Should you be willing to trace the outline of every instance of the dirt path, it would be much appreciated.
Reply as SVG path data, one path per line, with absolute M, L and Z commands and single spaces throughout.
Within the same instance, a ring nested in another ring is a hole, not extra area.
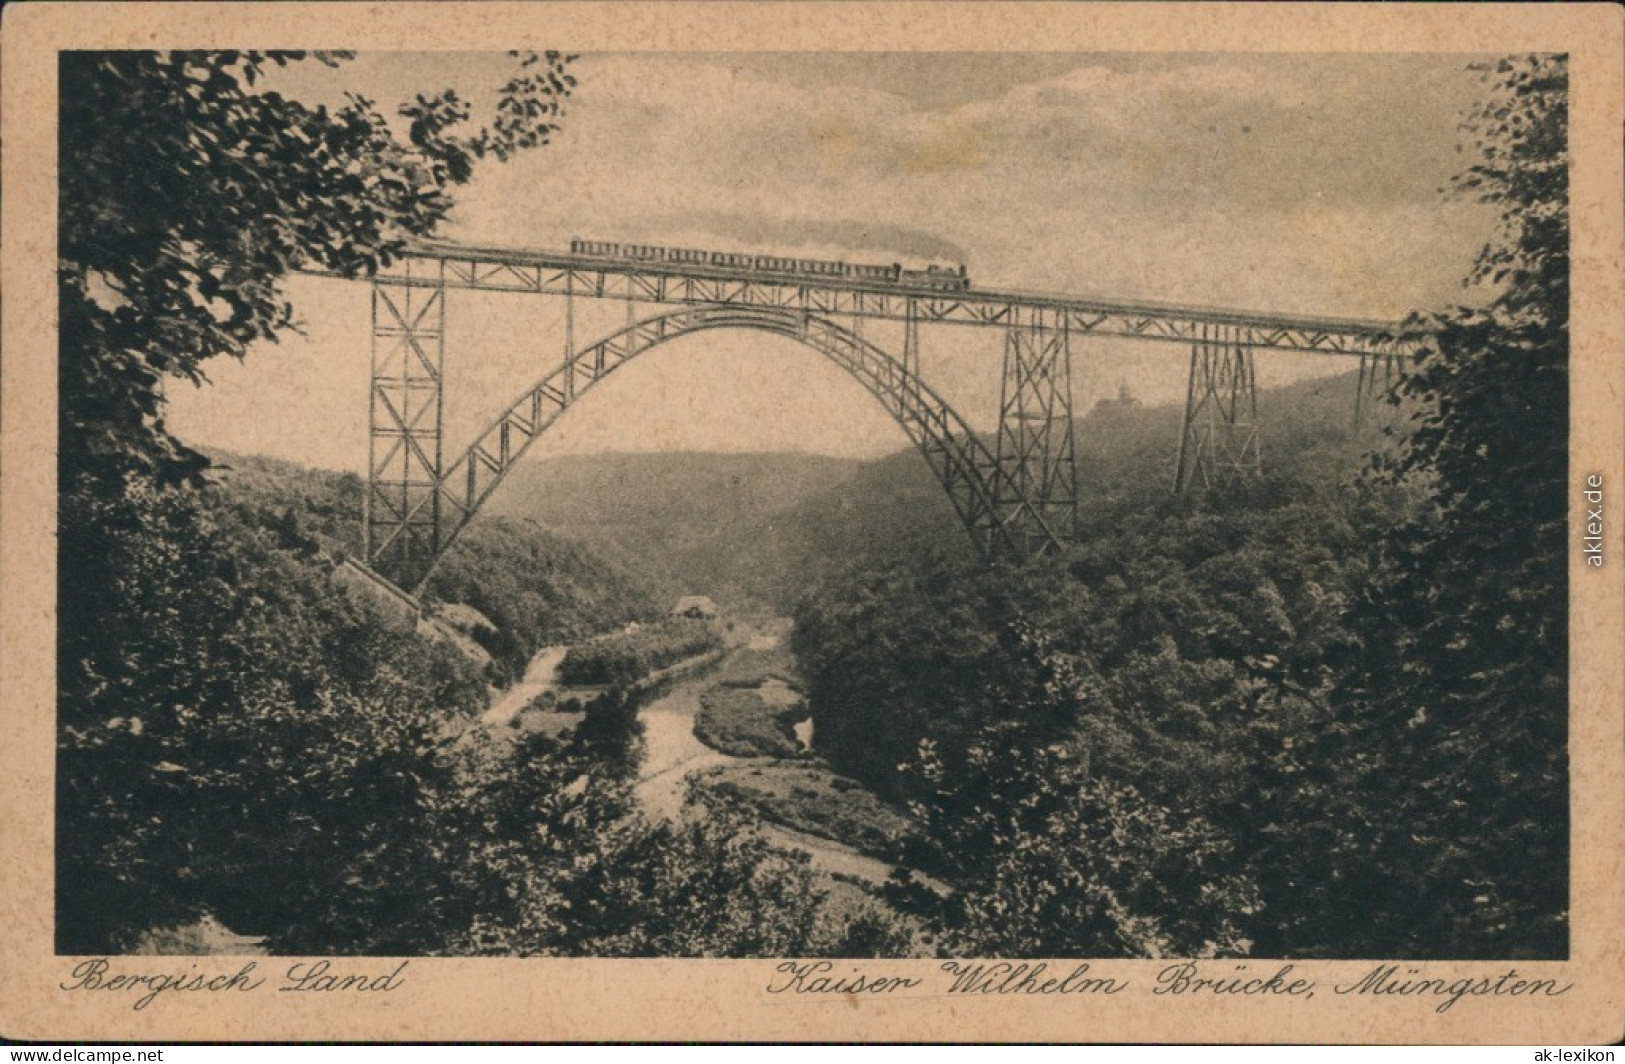
M 557 670 L 568 650 L 568 646 L 556 645 L 543 648 L 531 659 L 521 680 L 503 693 L 481 717 L 483 723 L 494 726 L 506 725 L 535 697 L 548 690 L 557 690 Z
M 782 849 L 804 851 L 810 856 L 812 865 L 817 870 L 831 874 L 842 874 L 864 880 L 875 885 L 882 885 L 891 877 L 894 867 L 886 862 L 870 857 L 842 844 L 791 829 L 777 824 L 763 823 L 762 834 Z

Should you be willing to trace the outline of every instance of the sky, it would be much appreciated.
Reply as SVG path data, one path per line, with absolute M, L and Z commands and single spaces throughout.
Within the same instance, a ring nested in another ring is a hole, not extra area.
M 573 237 L 882 262 L 901 260 L 965 263 L 975 285 L 1392 321 L 1469 298 L 1460 285 L 1495 224 L 1485 208 L 1441 193 L 1465 165 L 1459 122 L 1482 88 L 1467 56 L 1410 54 L 596 53 L 575 62 L 579 85 L 552 145 L 479 170 L 440 236 L 465 243 L 563 249 Z M 532 454 L 658 450 L 791 451 L 873 458 L 908 445 L 905 435 L 854 380 L 790 340 L 745 332 L 713 332 L 677 341 L 623 368 L 564 415 Z M 366 459 L 368 292 L 364 284 L 298 277 L 288 284 L 304 332 L 210 368 L 210 385 L 171 388 L 169 426 L 188 441 L 360 472 Z M 534 296 L 453 292 L 448 303 L 446 445 L 451 455 L 563 354 L 562 302 Z M 366 53 L 336 69 L 298 63 L 269 86 L 315 105 L 359 92 L 387 109 L 417 94 L 452 86 L 485 113 L 514 64 L 502 53 Z M 1074 406 L 1079 413 L 1125 384 L 1146 403 L 1183 400 L 1188 351 L 1169 345 L 1086 337 L 1073 342 Z M 991 428 L 997 413 L 1001 341 L 996 331 L 943 327 L 923 331 L 923 374 L 975 428 Z M 1353 362 L 1267 353 L 1258 363 L 1260 385 L 1351 369 Z M 577 309 L 579 346 L 624 323 L 624 305 Z M 872 324 L 865 334 L 886 347 L 896 334 Z

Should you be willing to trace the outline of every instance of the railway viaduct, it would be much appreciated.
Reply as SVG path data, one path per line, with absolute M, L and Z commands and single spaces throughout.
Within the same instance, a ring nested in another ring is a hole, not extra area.
M 961 274 L 928 279 L 922 273 L 824 264 L 798 271 L 793 260 L 745 260 L 742 256 L 689 253 L 666 261 L 644 247 L 635 255 L 546 251 L 418 243 L 372 279 L 370 433 L 363 538 L 368 566 L 413 592 L 525 452 L 579 397 L 636 356 L 680 337 L 713 329 L 753 329 L 789 337 L 831 360 L 859 381 L 906 432 L 930 466 L 981 555 L 990 559 L 1024 557 L 1056 548 L 1076 535 L 1078 500 L 1072 390 L 1072 348 L 1088 336 L 1126 337 L 1189 351 L 1189 384 L 1172 486 L 1181 492 L 1257 474 L 1262 469 L 1255 363 L 1269 352 L 1306 352 L 1360 363 L 1353 412 L 1356 424 L 1405 347 L 1395 324 L 1057 296 L 973 287 Z M 462 452 L 449 456 L 443 446 L 443 373 L 449 324 L 448 293 L 460 289 L 510 292 L 563 301 L 564 349 L 558 364 L 524 389 Z M 998 430 L 986 440 L 972 430 L 921 375 L 921 334 L 945 325 L 998 330 L 1004 339 Z M 626 326 L 578 346 L 574 325 L 579 300 L 618 300 L 626 305 Z M 900 350 L 885 351 L 862 335 L 868 319 L 902 323 Z

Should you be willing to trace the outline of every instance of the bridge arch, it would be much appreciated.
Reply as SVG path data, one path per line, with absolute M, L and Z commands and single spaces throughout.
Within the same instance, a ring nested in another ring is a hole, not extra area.
M 579 397 L 635 357 L 680 337 L 721 327 L 753 329 L 788 337 L 825 356 L 860 382 L 904 430 L 930 466 L 980 553 L 988 556 L 1014 547 L 994 495 L 997 460 L 957 413 L 910 368 L 861 337 L 827 319 L 799 310 L 730 306 L 700 306 L 652 316 L 628 326 L 575 353 L 520 394 L 408 507 L 372 517 L 364 534 L 369 565 L 405 588 L 420 589 L 436 564 L 524 454 Z

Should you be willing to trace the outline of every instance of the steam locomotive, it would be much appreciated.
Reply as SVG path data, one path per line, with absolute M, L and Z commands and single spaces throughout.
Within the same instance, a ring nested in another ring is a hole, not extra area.
M 905 268 L 900 264 L 880 265 L 824 260 L 792 258 L 619 243 L 571 238 L 571 254 L 586 257 L 691 265 L 754 273 L 775 273 L 815 279 L 840 279 L 948 291 L 966 291 L 970 285 L 965 265 L 932 265 L 922 269 Z

